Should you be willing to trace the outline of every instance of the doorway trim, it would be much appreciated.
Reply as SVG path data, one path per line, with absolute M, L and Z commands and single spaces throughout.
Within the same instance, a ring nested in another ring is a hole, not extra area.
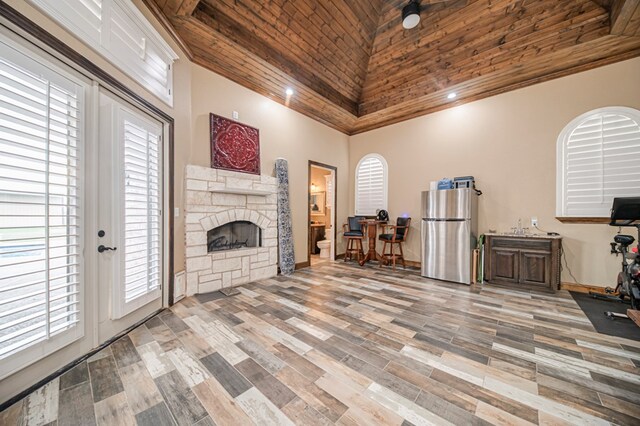
M 337 198 L 337 184 L 338 178 L 337 171 L 337 167 L 323 163 L 311 160 L 308 160 L 308 172 L 307 195 L 308 193 L 307 202 L 307 230 L 306 235 L 307 241 L 306 245 L 307 249 L 307 261 L 310 265 L 311 260 L 308 248 L 309 246 L 309 240 L 311 216 L 311 208 L 309 202 L 310 197 L 311 175 L 311 167 L 317 167 L 329 170 L 333 172 L 334 176 L 332 211 L 333 221 L 334 225 L 333 230 L 333 245 L 334 247 L 332 260 L 336 260 L 337 256 L 337 205 L 338 207 Z

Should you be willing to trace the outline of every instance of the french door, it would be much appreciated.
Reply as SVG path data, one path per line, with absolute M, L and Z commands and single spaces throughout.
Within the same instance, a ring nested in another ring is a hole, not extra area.
M 15 370 L 82 337 L 84 332 L 83 312 L 85 308 L 84 229 L 86 207 L 83 195 L 86 115 L 88 85 L 50 65 L 31 58 L 6 39 L 0 39 L 0 350 L 0 378 Z
M 163 123 L 101 88 L 95 82 L 36 50 L 7 36 L 0 35 L 0 390 L 0 401 L 23 388 L 47 375 L 162 307 L 164 274 L 162 267 L 164 250 L 163 189 Z M 3 386 L 10 380 L 13 386 Z
M 99 304 L 99 340 L 104 340 L 162 307 L 162 259 L 163 255 L 162 196 L 162 123 L 103 90 L 100 94 L 99 165 L 97 242 L 99 299 L 104 302 Z

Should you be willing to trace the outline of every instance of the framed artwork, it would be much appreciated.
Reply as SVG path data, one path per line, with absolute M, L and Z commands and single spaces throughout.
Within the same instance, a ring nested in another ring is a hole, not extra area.
M 210 114 L 211 161 L 212 168 L 243 172 L 253 174 L 260 174 L 259 130 L 255 128 L 214 114 Z
M 325 216 L 325 192 L 316 192 L 310 194 L 310 211 L 312 216 Z

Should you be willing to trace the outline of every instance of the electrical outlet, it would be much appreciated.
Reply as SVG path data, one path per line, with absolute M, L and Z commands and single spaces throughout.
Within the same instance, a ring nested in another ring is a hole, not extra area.
M 537 227 L 538 223 L 538 221 L 537 217 L 531 217 L 531 226 L 533 227 Z
M 239 118 L 239 113 L 237 111 L 233 111 L 232 113 L 232 117 L 234 120 L 238 120 Z

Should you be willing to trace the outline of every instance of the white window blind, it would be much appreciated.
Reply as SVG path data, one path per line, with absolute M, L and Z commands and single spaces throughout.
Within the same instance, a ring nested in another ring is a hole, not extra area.
M 375 215 L 378 209 L 387 209 L 387 166 L 386 161 L 382 156 L 375 154 L 369 154 L 361 159 L 356 168 L 355 190 L 356 194 L 355 207 L 355 215 Z
M 0 42 L 0 360 L 40 343 L 49 353 L 63 345 L 54 348 L 54 336 L 74 337 L 81 335 L 82 245 L 81 241 L 82 215 L 80 192 L 82 159 L 81 152 L 83 111 L 83 87 Z
M 558 158 L 559 164 L 558 215 L 568 217 L 609 217 L 613 197 L 640 196 L 640 125 L 640 111 L 627 108 L 606 108 L 583 115 L 566 127 L 558 141 L 559 147 Z
M 158 124 L 148 122 L 132 114 L 124 113 L 122 122 L 123 142 L 122 157 L 124 186 L 123 199 L 124 230 L 123 271 L 123 287 L 121 293 L 121 303 L 123 307 L 117 316 L 125 314 L 159 296 L 161 285 L 161 259 L 162 253 L 161 238 L 161 164 L 160 157 L 162 127 Z
M 30 0 L 42 10 L 148 90 L 171 106 L 173 102 L 172 85 L 172 63 L 179 58 L 130 0 Z

